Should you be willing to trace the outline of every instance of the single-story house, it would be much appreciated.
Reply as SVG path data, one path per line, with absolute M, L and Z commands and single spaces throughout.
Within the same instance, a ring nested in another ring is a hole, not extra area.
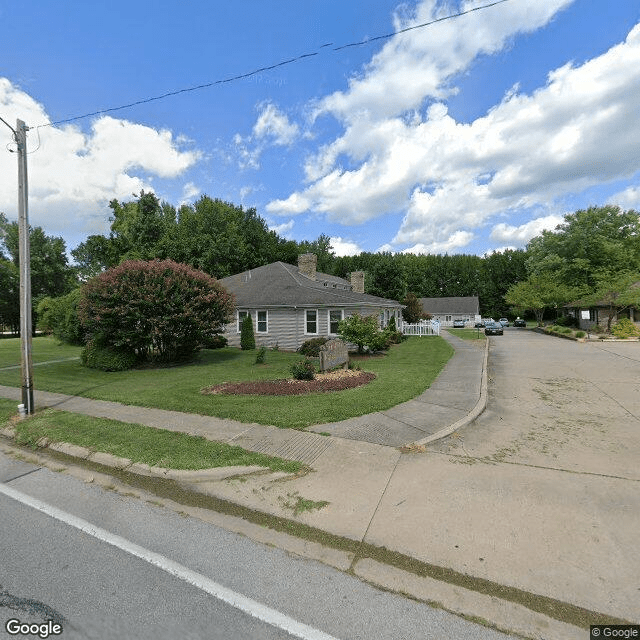
M 640 327 L 640 310 L 637 306 L 613 307 L 605 300 L 601 300 L 591 305 L 586 304 L 581 301 L 577 301 L 564 306 L 568 314 L 577 319 L 579 328 L 583 330 L 589 330 L 593 327 L 599 326 L 603 328 L 607 327 L 608 321 L 611 313 L 611 323 L 612 325 L 624 318 L 629 319 Z M 640 288 L 640 281 L 631 286 L 634 288 Z
M 451 326 L 455 320 L 461 320 L 474 323 L 480 320 L 479 299 L 477 296 L 469 296 L 465 297 L 419 298 L 423 311 L 431 315 L 433 320 L 436 320 L 444 326 Z
M 340 320 L 356 313 L 363 315 L 378 315 L 381 328 L 385 327 L 393 316 L 399 329 L 402 324 L 402 305 L 398 302 L 364 293 L 364 272 L 352 272 L 349 280 L 317 272 L 317 256 L 313 254 L 299 255 L 298 266 L 277 262 L 221 279 L 219 283 L 235 296 L 236 308 L 234 321 L 226 326 L 224 333 L 230 346 L 240 346 L 240 333 L 242 320 L 247 314 L 251 314 L 257 344 L 292 351 L 296 350 L 307 340 L 317 337 L 335 338 Z

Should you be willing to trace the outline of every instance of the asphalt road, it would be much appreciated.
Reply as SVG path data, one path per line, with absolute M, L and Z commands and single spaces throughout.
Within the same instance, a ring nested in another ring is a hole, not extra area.
M 351 576 L 321 564 L 291 556 L 278 549 L 266 547 L 215 526 L 136 498 L 106 490 L 62 473 L 56 473 L 0 454 L 0 637 L 14 637 L 5 632 L 5 623 L 11 618 L 37 625 L 49 619 L 63 626 L 62 638 L 157 638 L 161 639 L 218 638 L 307 638 L 311 639 L 432 638 L 495 639 L 508 637 L 429 606 L 372 587 Z M 23 504 L 22 499 L 39 500 L 39 504 Z

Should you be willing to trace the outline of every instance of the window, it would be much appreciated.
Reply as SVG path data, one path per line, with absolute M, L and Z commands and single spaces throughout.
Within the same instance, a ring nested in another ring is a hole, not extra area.
M 268 333 L 268 313 L 266 310 L 262 311 L 258 310 L 257 313 L 257 333 Z
M 334 335 L 338 334 L 339 327 L 338 329 L 339 322 L 343 320 L 343 316 L 344 314 L 343 310 L 329 310 L 329 333 Z
M 598 317 L 597 310 L 593 308 L 589 308 L 589 320 L 592 322 L 598 322 Z
M 317 310 L 306 310 L 305 317 L 305 334 L 317 334 Z
M 237 332 L 240 333 L 243 320 L 250 313 L 247 311 L 238 311 L 237 322 Z

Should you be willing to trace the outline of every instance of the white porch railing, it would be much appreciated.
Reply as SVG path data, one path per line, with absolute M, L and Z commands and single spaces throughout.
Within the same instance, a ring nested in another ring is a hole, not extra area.
M 436 322 L 423 322 L 425 323 L 411 324 L 402 323 L 402 334 L 410 336 L 428 336 L 433 335 L 440 336 L 440 323 Z

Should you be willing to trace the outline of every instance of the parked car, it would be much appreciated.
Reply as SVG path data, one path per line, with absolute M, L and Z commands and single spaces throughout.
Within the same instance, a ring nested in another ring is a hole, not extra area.
M 526 322 L 524 319 L 517 317 L 513 324 L 515 328 L 516 327 L 526 327 Z
M 453 327 L 456 328 L 464 328 L 465 326 L 465 321 L 463 320 L 454 320 L 453 323 Z
M 474 326 L 476 328 L 484 328 L 485 324 L 484 320 L 479 320 L 481 321 L 476 322 Z
M 484 331 L 485 335 L 503 335 L 503 327 L 501 323 L 497 322 L 486 322 Z
M 510 324 L 507 318 L 504 317 L 499 319 L 500 325 L 501 323 L 503 327 L 509 327 L 510 325 Z

